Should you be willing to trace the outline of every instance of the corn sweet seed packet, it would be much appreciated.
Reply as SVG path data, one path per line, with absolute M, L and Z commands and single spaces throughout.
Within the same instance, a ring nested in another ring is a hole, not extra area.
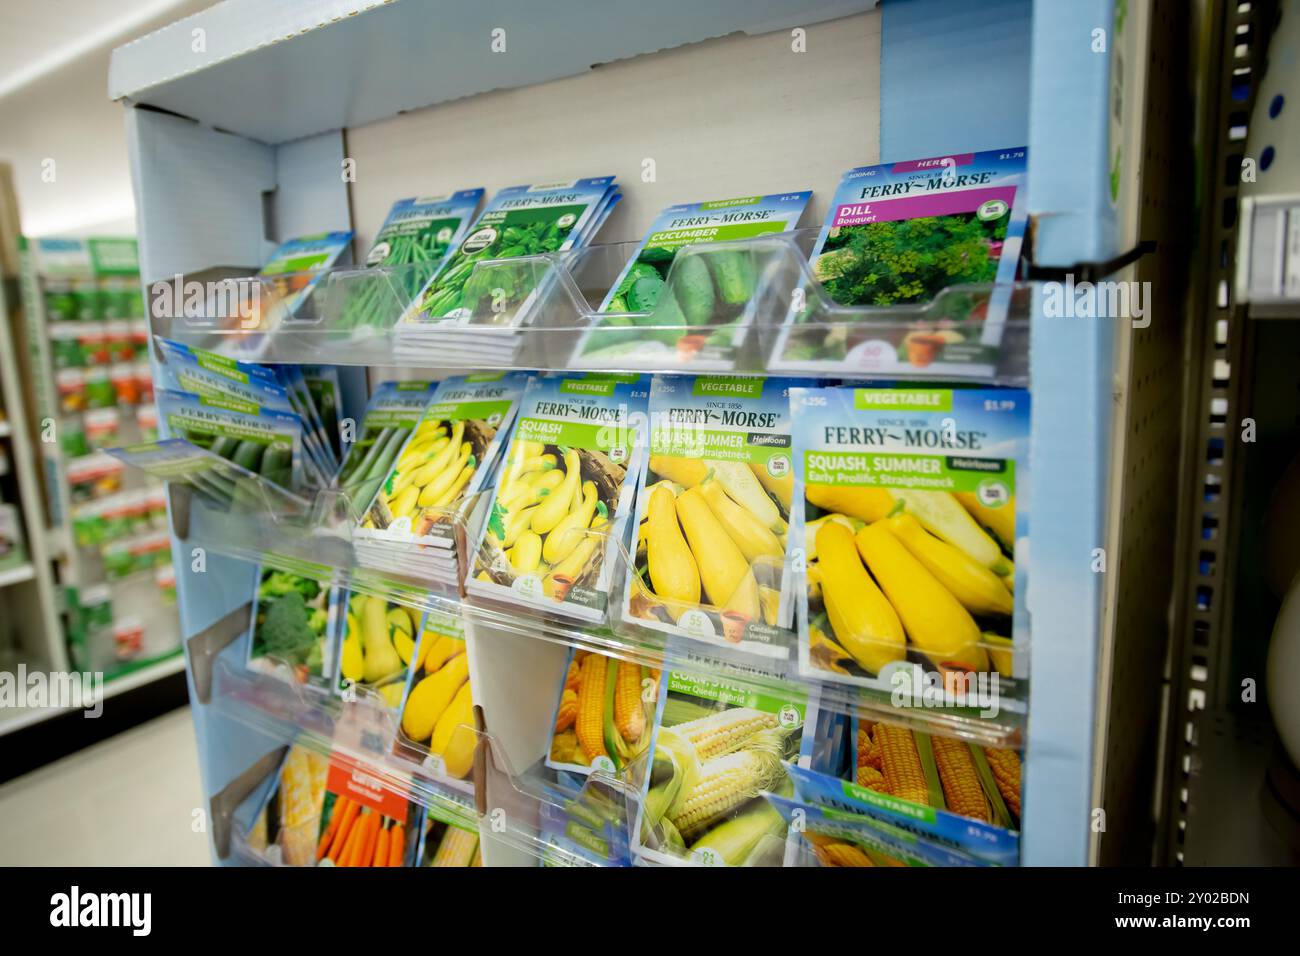
M 798 588 L 799 667 L 803 675 L 877 690 L 897 699 L 966 684 L 960 705 L 981 712 L 1024 711 L 1028 659 L 1014 649 L 1027 646 L 1029 621 L 1024 602 L 1024 567 L 1015 560 L 1028 535 L 1029 393 L 1018 389 L 947 389 L 917 387 L 884 389 L 854 388 L 793 389 L 792 396 L 797 502 L 790 532 L 801 544 L 805 586 Z
M 478 492 L 486 477 L 491 475 L 504 434 L 508 433 L 528 379 L 524 373 L 484 373 L 447 379 L 438 384 L 429 403 L 368 508 L 357 536 L 368 539 L 398 541 L 433 548 L 449 548 L 456 544 L 456 508 L 463 501 Z
M 733 367 L 745 326 L 752 320 L 751 304 L 762 256 L 743 248 L 703 252 L 699 247 L 785 232 L 796 228 L 812 192 L 800 192 L 673 205 L 661 212 L 601 304 L 600 312 L 610 314 L 582 337 L 572 364 L 592 368 L 658 368 L 679 364 L 685 369 L 727 369 Z M 687 246 L 695 247 L 692 254 L 679 257 L 678 253 Z
M 639 480 L 636 515 L 637 541 L 624 595 L 622 619 L 630 624 L 781 659 L 789 658 L 792 642 L 789 585 L 785 572 L 794 481 L 789 392 L 802 381 L 773 378 L 724 376 L 655 376 L 651 387 L 648 460 Z
M 795 763 L 806 765 L 810 758 L 818 709 L 815 697 L 797 685 L 787 685 L 788 694 L 763 693 L 723 680 L 672 671 L 664 676 L 648 765 L 642 775 L 642 794 L 634 836 L 637 854 L 652 862 L 736 866 L 786 866 L 792 847 L 787 841 L 787 822 L 760 794 L 768 792 L 791 796 L 794 792 L 788 769 Z
M 810 292 L 806 308 L 792 309 L 776 342 L 770 369 L 823 375 L 847 372 L 936 377 L 989 375 L 996 366 L 1027 220 L 1025 147 L 1018 147 L 856 168 L 845 172 L 811 256 L 812 271 L 825 298 Z M 923 329 L 907 317 L 842 317 L 817 306 L 888 307 L 933 302 L 936 308 Z M 989 285 L 993 288 L 947 290 L 952 287 Z
M 449 794 L 439 793 L 439 801 L 428 806 L 426 813 L 415 865 L 423 867 L 454 868 L 481 866 L 481 848 L 477 814 L 471 803 L 463 798 L 454 800 Z
M 588 621 L 604 620 L 619 540 L 630 510 L 644 441 L 648 379 L 638 375 L 550 376 L 533 379 L 525 391 L 473 558 L 467 590 L 483 596 L 545 608 Z
M 835 810 L 857 813 L 889 823 L 923 839 L 998 865 L 1019 864 L 1020 758 L 1014 750 L 983 747 L 958 738 L 935 735 L 876 721 L 866 714 L 855 714 L 851 720 L 850 765 L 833 774 L 816 767 L 793 772 L 798 799 Z M 909 765 L 923 772 L 915 778 L 905 770 Z
M 553 769 L 585 775 L 594 770 L 617 773 L 635 761 L 648 748 L 658 696 L 659 670 L 637 663 L 605 656 L 593 651 L 572 649 L 556 705 L 551 745 L 544 763 Z M 601 713 L 598 725 L 578 721 L 578 714 Z

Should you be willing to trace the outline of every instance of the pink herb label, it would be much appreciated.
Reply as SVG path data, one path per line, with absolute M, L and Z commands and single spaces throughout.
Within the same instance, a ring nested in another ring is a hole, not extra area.
M 1009 210 L 1015 196 L 1015 187 L 1008 186 L 955 191 L 941 194 L 846 204 L 838 207 L 832 227 L 857 226 L 877 222 L 897 221 L 917 218 L 950 215 L 972 212 L 991 200 L 1001 200 Z

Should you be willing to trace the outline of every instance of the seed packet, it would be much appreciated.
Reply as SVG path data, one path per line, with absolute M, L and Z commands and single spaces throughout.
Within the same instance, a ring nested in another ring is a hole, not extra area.
M 903 829 L 876 818 L 810 804 L 780 794 L 766 793 L 763 798 L 786 824 L 799 824 L 802 841 L 810 846 L 820 865 L 839 867 L 895 866 L 924 867 L 979 867 L 987 864 L 971 855 L 926 841 Z
M 555 784 L 543 783 L 538 799 L 539 828 L 544 845 L 541 857 L 542 865 L 549 867 L 586 866 L 620 867 L 631 866 L 633 862 L 628 839 L 632 803 L 622 791 L 603 784 L 598 778 L 575 778 L 561 772 Z
M 318 580 L 263 566 L 259 573 L 259 585 L 255 592 L 250 626 L 247 664 L 250 669 L 285 677 L 294 682 L 324 685 L 332 678 L 334 649 L 331 640 L 331 615 L 337 612 L 331 605 L 329 585 Z
M 401 702 L 420 624 L 421 613 L 416 607 L 377 596 L 341 590 L 336 598 L 337 610 L 334 618 L 339 665 L 336 689 L 342 695 L 354 695 L 356 686 L 366 688 L 379 698 L 387 709 L 396 710 Z
M 256 296 L 250 313 L 229 314 L 231 308 L 210 300 L 205 306 L 205 315 L 218 322 L 227 333 L 223 353 L 254 360 L 264 353 L 269 342 L 267 333 L 274 331 L 283 320 L 299 317 L 319 318 L 323 306 L 311 300 L 322 289 L 329 270 L 349 252 L 353 231 L 348 230 L 322 233 L 290 239 L 276 248 L 269 260 L 257 274 Z
M 759 794 L 766 791 L 785 795 L 794 792 L 788 769 L 793 762 L 808 763 L 817 711 L 816 700 L 804 697 L 804 689 L 788 684 L 789 696 L 761 693 L 721 680 L 674 672 L 666 677 L 656 722 L 649 769 L 642 784 L 642 800 L 637 827 L 638 853 L 650 861 L 673 863 L 685 859 L 702 865 L 783 866 L 787 852 L 787 823 Z
M 303 515 L 307 510 L 308 502 L 276 485 L 266 483 L 263 477 L 187 440 L 176 438 L 106 449 L 104 457 L 115 464 L 120 473 L 124 464 L 140 469 L 157 480 L 187 485 L 212 507 L 225 512 L 237 501 L 256 507 L 266 507 L 269 495 L 277 514 L 281 516 Z
M 437 385 L 427 381 L 391 381 L 380 384 L 371 397 L 355 439 L 350 446 L 333 485 L 346 495 L 351 507 L 359 518 L 390 472 L 399 452 L 420 419 Z
M 476 263 L 540 255 L 584 246 L 620 198 L 619 188 L 609 176 L 564 182 L 508 187 L 493 197 L 461 243 L 421 291 L 418 298 L 397 323 L 397 352 L 420 356 L 436 352 L 442 365 L 500 363 L 513 358 L 520 344 L 519 332 L 507 333 L 522 324 L 546 271 L 532 258 L 516 266 L 502 265 L 476 269 Z M 474 330 L 483 328 L 499 330 L 488 336 Z
M 168 433 L 227 460 L 281 488 L 295 491 L 305 486 L 302 446 L 302 422 L 296 414 L 274 410 L 225 396 L 204 396 L 164 389 L 158 393 L 159 413 Z
M 408 671 L 398 730 L 392 751 L 400 757 L 423 766 L 430 774 L 459 790 L 473 790 L 465 782 L 471 772 L 478 736 L 472 731 L 475 725 L 463 623 L 459 616 L 430 610 L 424 616 Z
M 459 581 L 459 538 L 463 537 L 464 517 L 458 517 L 458 506 L 477 492 L 495 466 L 499 449 L 512 423 L 528 378 L 525 374 L 486 373 L 442 380 L 420 420 L 370 505 L 356 536 L 357 551 L 367 553 L 379 563 L 396 561 L 408 570 L 419 568 L 433 577 Z
M 315 854 L 321 866 L 382 866 L 393 867 L 413 865 L 423 813 L 390 783 L 391 773 L 335 751 L 330 755 L 319 822 L 319 832 L 315 834 Z
M 989 375 L 995 370 L 1027 220 L 1025 188 L 1026 148 L 1019 147 L 856 168 L 844 174 L 812 253 L 812 271 L 821 286 L 806 296 L 808 308 L 792 309 L 780 334 L 769 367 L 775 370 L 828 374 L 845 371 L 915 376 Z M 924 328 L 912 320 L 915 315 L 847 318 L 819 306 L 884 307 L 930 303 L 935 305 Z M 995 283 L 990 289 L 961 288 Z
M 332 474 L 338 466 L 323 446 L 321 437 L 304 414 L 302 394 L 293 394 L 297 384 L 293 373 L 277 374 L 277 367 L 243 361 L 159 337 L 157 342 L 164 361 L 161 367 L 163 380 L 167 388 L 203 396 L 227 396 L 241 401 L 297 416 L 303 423 L 303 445 L 314 484 L 322 484 L 324 476 Z
M 585 367 L 654 368 L 676 365 L 697 369 L 727 369 L 734 366 L 737 348 L 743 340 L 743 327 L 752 320 L 752 301 L 758 269 L 762 264 L 750 250 L 700 251 L 701 246 L 774 234 L 795 229 L 812 192 L 802 192 L 673 205 L 661 212 L 602 303 L 599 312 L 612 314 L 586 333 L 575 351 L 574 364 Z M 678 252 L 687 245 L 697 247 L 690 255 L 678 257 Z M 647 327 L 643 334 L 629 331 L 638 326 Z
M 442 867 L 457 868 L 481 866 L 481 850 L 477 816 L 473 807 L 459 801 L 443 800 L 429 806 L 425 814 L 416 865 L 423 867 Z
M 303 365 L 301 370 L 313 404 L 319 416 L 323 429 L 336 460 L 342 462 L 343 450 L 340 431 L 340 415 L 339 411 L 342 406 L 342 390 L 337 366 L 324 365 Z
M 447 257 L 464 236 L 485 192 L 482 187 L 444 195 L 401 199 L 394 204 L 376 236 L 364 262 L 366 269 L 382 269 L 381 273 L 350 280 L 336 320 L 331 321 L 331 328 L 348 329 L 385 328 L 412 302 L 421 288 L 439 269 Z
M 353 236 L 352 230 L 316 234 L 288 240 L 278 247 L 257 275 L 270 280 L 267 284 L 273 292 L 275 303 L 282 316 L 293 316 L 323 280 L 325 273 L 349 247 Z
M 272 864 L 303 867 L 315 865 L 320 819 L 325 803 L 326 784 L 330 768 L 329 756 L 306 744 L 295 741 L 290 746 L 276 776 L 274 785 L 268 793 L 255 818 L 245 831 L 244 842 L 247 849 Z
M 882 820 L 924 839 L 999 865 L 1017 865 L 1019 857 L 1020 781 L 1020 757 L 1014 750 L 982 747 L 957 738 L 934 735 L 875 721 L 864 715 L 853 715 L 852 723 L 852 764 L 839 775 L 798 769 L 792 772 L 798 799 L 835 810 L 857 813 Z
M 649 746 L 660 675 L 659 669 L 574 648 L 571 652 L 556 707 L 551 744 L 545 764 L 553 769 L 585 775 L 594 769 L 616 774 L 636 760 Z M 595 712 L 601 713 L 599 729 L 578 722 L 578 714 Z
M 326 475 L 333 475 L 341 464 L 334 453 L 333 446 L 320 418 L 300 366 L 294 365 L 278 365 L 273 367 L 276 377 L 286 391 L 294 410 L 304 422 L 305 443 L 315 458 L 321 472 Z
M 702 376 L 694 377 L 655 376 L 651 389 L 649 457 L 637 491 L 637 543 L 624 594 L 622 617 L 627 623 L 778 658 L 788 658 L 793 643 L 785 568 L 794 477 L 791 449 L 789 388 L 802 381 L 755 377 Z
M 966 688 L 961 703 L 980 712 L 1023 711 L 1028 661 L 1013 651 L 1029 640 L 1023 572 L 1016 574 L 1017 543 L 1027 537 L 1029 393 L 1025 390 L 900 388 L 824 388 L 792 390 L 798 512 L 790 531 L 802 544 L 807 571 L 798 599 L 800 669 L 806 676 L 876 689 L 909 706 L 933 689 Z
M 494 488 L 491 507 L 476 549 L 467 588 L 472 592 L 495 599 L 538 606 L 589 621 L 603 621 L 620 537 L 630 511 L 644 440 L 648 380 L 641 376 L 590 375 L 582 377 L 542 377 L 530 381 Z

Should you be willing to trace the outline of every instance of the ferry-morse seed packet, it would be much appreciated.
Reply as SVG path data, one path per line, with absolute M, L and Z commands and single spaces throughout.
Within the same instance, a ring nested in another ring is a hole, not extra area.
M 1016 147 L 856 168 L 845 173 L 815 245 L 810 264 L 819 288 L 808 292 L 804 308 L 792 308 L 777 341 L 770 368 L 819 374 L 846 372 L 935 377 L 989 374 L 995 369 L 1027 221 L 1025 186 L 1027 149 Z M 932 303 L 921 324 L 886 308 L 878 315 L 835 311 L 835 306 L 890 307 Z
M 790 532 L 803 547 L 804 586 L 797 589 L 800 670 L 806 675 L 892 693 L 902 682 L 919 692 L 923 682 L 947 686 L 954 674 L 968 677 L 983 710 L 991 702 L 1003 710 L 1023 710 L 1028 661 L 1014 649 L 1027 646 L 1029 621 L 1024 602 L 1024 563 L 1016 563 L 1028 534 L 1030 396 L 1024 389 L 883 388 L 792 389 L 797 502 Z
M 483 527 L 466 586 L 472 592 L 498 599 L 538 606 L 594 622 L 604 618 L 618 537 L 630 511 L 643 444 L 648 380 L 639 375 L 590 374 L 533 378 L 523 396 L 518 417 L 497 476 L 491 509 Z
M 651 387 L 649 453 L 638 488 L 635 560 L 629 568 L 622 615 L 627 623 L 783 659 L 790 654 L 791 638 L 786 561 L 794 481 L 789 389 L 807 383 L 793 379 L 703 375 L 699 376 L 655 376 Z
M 582 367 L 639 368 L 727 369 L 734 367 L 735 352 L 752 317 L 752 298 L 763 257 L 752 249 L 734 248 L 706 251 L 698 247 L 759 237 L 796 229 L 812 191 L 789 193 L 672 205 L 661 212 L 603 301 L 599 312 L 610 314 L 583 336 L 575 353 L 574 364 Z M 687 246 L 697 247 L 688 256 L 677 255 Z

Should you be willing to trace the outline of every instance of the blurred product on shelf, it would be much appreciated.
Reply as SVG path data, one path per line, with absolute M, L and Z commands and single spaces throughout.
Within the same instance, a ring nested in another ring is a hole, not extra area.
M 127 469 L 106 449 L 156 438 L 157 421 L 148 351 L 149 336 L 134 239 L 48 237 L 24 242 L 21 262 L 24 278 L 22 289 L 36 418 L 54 423 L 50 439 L 39 444 L 45 463 L 48 510 L 58 543 L 66 545 L 58 561 L 58 576 L 63 586 L 65 637 L 72 663 L 79 668 L 104 671 L 108 680 L 179 652 L 179 626 L 175 605 L 175 585 L 162 484 Z
M 27 562 L 27 550 L 19 511 L 15 505 L 0 502 L 0 572 L 20 567 Z

